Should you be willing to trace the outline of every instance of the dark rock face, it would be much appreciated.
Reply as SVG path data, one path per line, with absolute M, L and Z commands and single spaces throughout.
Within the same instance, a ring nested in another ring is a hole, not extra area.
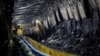
M 98 32 L 100 32 L 97 24 L 96 28 L 95 26 L 95 31 L 93 25 L 90 24 L 95 22 L 91 21 L 89 20 L 91 19 L 84 19 L 84 23 L 79 26 L 80 23 L 76 22 L 77 23 L 76 26 L 74 25 L 76 27 L 78 28 L 74 28 L 74 31 L 72 27 L 73 27 L 73 26 L 72 22 L 68 22 L 71 20 L 67 21 L 65 21 L 60 24 L 57 26 L 56 27 L 55 32 L 49 37 L 42 42 L 40 42 L 47 46 L 51 48 L 56 49 L 62 51 L 76 53 L 80 55 L 81 56 L 99 56 L 100 54 L 99 55 L 100 51 L 99 52 L 100 48 L 100 33 Z

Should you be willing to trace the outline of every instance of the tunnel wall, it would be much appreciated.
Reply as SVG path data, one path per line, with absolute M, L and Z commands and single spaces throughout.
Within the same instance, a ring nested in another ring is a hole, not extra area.
M 8 37 L 11 32 L 11 25 L 12 23 L 11 24 L 12 19 L 12 15 L 11 17 L 13 11 L 12 8 L 13 4 L 13 0 L 0 0 L 0 55 L 5 53 L 7 49 Z M 9 3 L 9 1 L 10 1 L 10 2 Z

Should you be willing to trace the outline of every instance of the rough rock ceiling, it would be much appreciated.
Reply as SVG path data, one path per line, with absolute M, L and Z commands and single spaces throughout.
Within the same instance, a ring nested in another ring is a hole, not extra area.
M 13 22 L 16 22 L 17 20 L 17 23 L 21 22 L 26 23 L 25 21 L 29 22 L 28 21 L 30 22 L 31 21 L 34 19 L 41 18 L 45 19 L 44 18 L 52 12 L 49 10 L 54 9 L 58 6 L 60 6 L 58 5 L 64 1 L 62 0 L 15 0 L 14 3 L 14 9 L 13 7 L 14 11 L 13 16 L 14 17 Z M 23 21 L 24 21 L 25 22 L 23 22 Z
M 13 10 L 14 8 L 13 19 L 14 24 L 15 22 L 20 23 L 20 22 L 23 23 L 30 23 L 31 21 L 35 21 L 35 19 L 43 19 L 43 20 L 47 18 L 47 16 L 51 15 L 52 14 L 52 10 L 56 10 L 57 7 L 61 7 L 61 5 L 65 5 L 68 3 L 66 2 L 72 1 L 70 2 L 75 1 L 75 2 L 78 1 L 86 1 L 84 0 L 14 0 L 14 5 Z M 99 6 L 99 3 L 97 3 L 97 5 L 93 2 L 98 0 L 91 0 L 93 1 L 89 0 L 91 5 L 95 8 L 95 7 Z

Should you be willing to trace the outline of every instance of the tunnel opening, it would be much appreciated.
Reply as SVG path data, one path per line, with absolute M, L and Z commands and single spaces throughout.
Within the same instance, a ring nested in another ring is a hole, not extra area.
M 3 56 L 7 55 L 5 51 L 8 51 L 9 47 L 8 48 L 10 40 L 12 43 L 12 40 L 11 40 L 13 36 L 21 37 L 23 36 L 27 36 L 40 43 L 50 48 L 62 51 L 74 53 L 78 54 L 81 56 L 87 56 L 91 55 L 98 56 L 100 55 L 99 53 L 100 47 L 99 45 L 100 41 L 100 28 L 99 30 L 100 22 L 99 24 L 100 18 L 100 7 L 99 5 L 100 3 L 97 2 L 97 0 L 89 1 L 91 0 L 26 0 L 11 0 L 5 1 L 7 0 L 0 0 L 0 33 L 1 31 L 0 37 L 1 37 L 0 41 L 0 45 L 3 45 L 1 46 L 0 47 L 0 53 L 4 55 Z M 18 48 L 17 46 L 16 48 Z M 95 50 L 97 51 L 94 51 Z

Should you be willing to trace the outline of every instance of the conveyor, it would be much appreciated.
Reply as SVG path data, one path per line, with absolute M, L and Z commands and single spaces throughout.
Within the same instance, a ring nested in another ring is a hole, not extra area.
M 20 39 L 19 44 L 20 42 L 21 46 L 24 50 L 26 55 L 29 56 L 77 56 L 75 54 L 67 53 L 58 51 L 58 50 L 51 49 L 41 44 L 30 38 L 25 36 L 20 36 L 22 37 L 16 37 Z

